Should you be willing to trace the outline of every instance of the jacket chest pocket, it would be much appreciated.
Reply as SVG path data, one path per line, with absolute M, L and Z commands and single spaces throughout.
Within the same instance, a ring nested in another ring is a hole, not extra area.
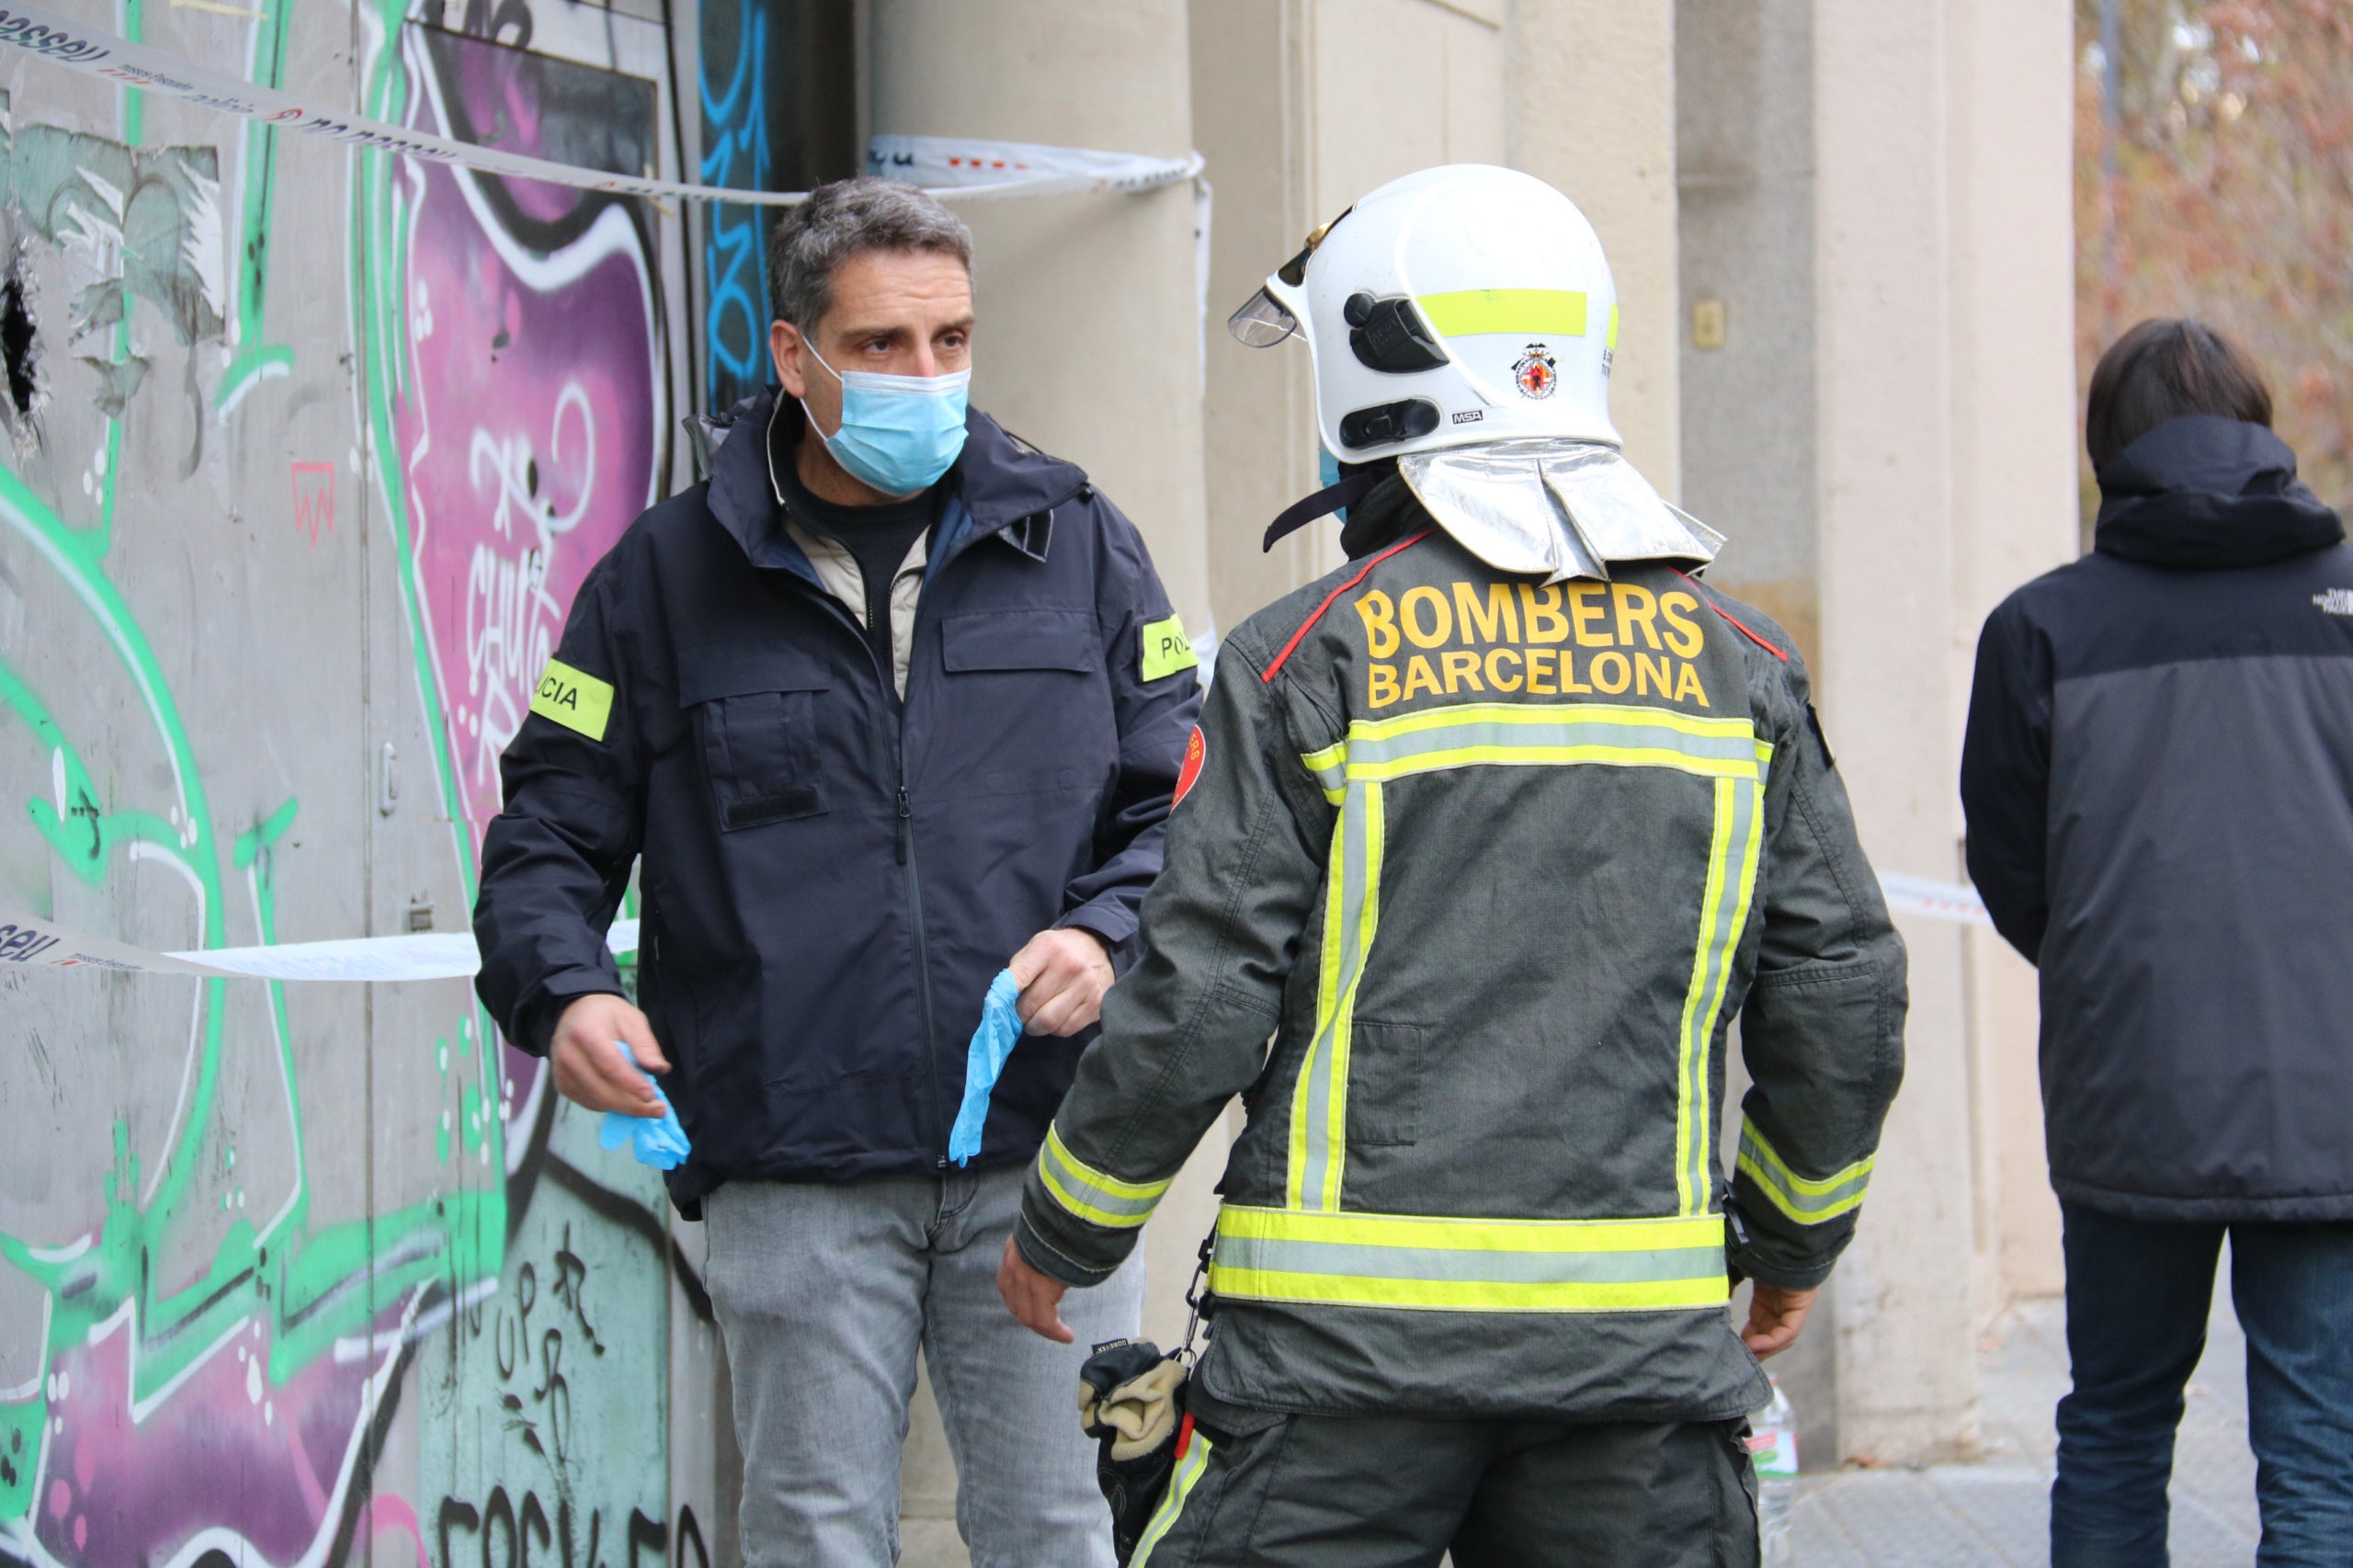
M 816 727 L 819 698 L 832 684 L 824 669 L 793 650 L 760 644 L 718 644 L 679 651 L 679 702 L 689 715 L 712 789 L 721 828 L 731 832 L 821 813 L 827 810 L 820 777 Z

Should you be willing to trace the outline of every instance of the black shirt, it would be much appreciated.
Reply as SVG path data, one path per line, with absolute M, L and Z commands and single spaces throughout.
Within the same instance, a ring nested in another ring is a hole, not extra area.
M 797 472 L 797 449 L 779 436 L 773 466 L 792 520 L 842 545 L 855 558 L 862 579 L 866 637 L 888 685 L 894 688 L 891 616 L 891 585 L 917 538 L 925 534 L 938 518 L 942 484 L 938 483 L 912 496 L 872 506 L 844 506 L 817 496 L 803 484 Z

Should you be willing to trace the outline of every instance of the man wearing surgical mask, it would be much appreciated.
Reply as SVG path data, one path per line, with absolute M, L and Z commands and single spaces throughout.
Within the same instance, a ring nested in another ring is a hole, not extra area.
M 1090 1293 L 1075 1348 L 1029 1336 L 997 1304 L 995 1278 L 1031 1161 L 1132 942 L 1199 699 L 1197 665 L 1136 529 L 1073 465 L 1034 449 L 967 404 L 973 327 L 970 233 L 940 203 L 906 185 L 863 177 L 825 186 L 778 222 L 769 250 L 776 386 L 703 425 L 710 481 L 652 508 L 590 574 L 503 767 L 506 806 L 485 837 L 477 918 L 482 995 L 517 1047 L 550 1057 L 557 1088 L 587 1109 L 659 1115 L 653 1081 L 675 1106 L 693 1152 L 666 1179 L 681 1213 L 706 1221 L 709 1293 L 726 1342 L 745 1477 L 741 1534 L 747 1564 L 884 1565 L 897 1558 L 898 1460 L 922 1349 L 959 1471 L 958 1522 L 975 1564 L 1111 1563 L 1107 1519 L 1069 1400 L 1085 1344 L 1136 1332 L 1141 1272 Z M 951 1163 L 948 1148 L 984 996 L 1009 968 L 1026 1028 L 988 1097 L 978 1155 Z M 639 993 L 631 1005 L 604 939 L 636 866 L 642 906 Z

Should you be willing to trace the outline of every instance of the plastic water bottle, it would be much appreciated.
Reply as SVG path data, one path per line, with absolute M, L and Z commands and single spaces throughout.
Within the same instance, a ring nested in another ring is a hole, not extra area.
M 1796 1418 L 1791 1404 L 1774 1379 L 1770 1403 L 1752 1415 L 1749 1448 L 1759 1487 L 1760 1556 L 1764 1568 L 1787 1568 L 1795 1562 L 1790 1514 L 1799 1466 Z

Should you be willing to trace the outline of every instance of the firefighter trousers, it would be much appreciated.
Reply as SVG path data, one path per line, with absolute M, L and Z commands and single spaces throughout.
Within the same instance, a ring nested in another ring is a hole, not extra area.
M 1214 1399 L 1195 1381 L 1188 1395 L 1195 1424 L 1161 1508 L 1140 1540 L 1129 1568 L 1434 1568 L 1449 1550 L 1458 1568 L 1757 1568 L 1756 1490 L 1742 1420 L 1673 1424 L 1603 1424 L 1294 1415 L 1252 1409 Z

